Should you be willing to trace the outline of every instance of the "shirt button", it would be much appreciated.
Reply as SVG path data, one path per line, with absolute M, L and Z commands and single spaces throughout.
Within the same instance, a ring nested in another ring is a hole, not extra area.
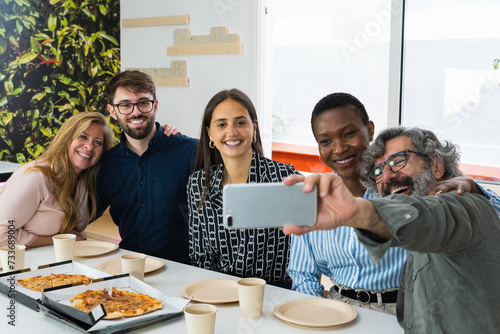
M 412 218 L 411 217 L 411 215 L 409 214 L 405 214 L 405 218 L 408 219 Z
M 142 201 L 141 206 L 144 207 L 145 205 L 144 201 L 143 203 Z
M 140 185 L 144 185 L 142 184 L 144 183 L 141 179 L 140 184 Z
M 408 290 L 409 292 L 413 292 L 413 287 L 409 287 Z

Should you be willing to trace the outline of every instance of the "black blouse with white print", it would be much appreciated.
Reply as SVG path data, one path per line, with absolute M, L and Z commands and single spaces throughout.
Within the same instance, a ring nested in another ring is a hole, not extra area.
M 286 273 L 289 258 L 290 246 L 290 237 L 285 235 L 280 228 L 263 228 L 230 230 L 223 227 L 222 208 L 222 187 L 223 163 L 212 167 L 212 176 L 209 193 L 199 211 L 198 207 L 202 196 L 205 179 L 205 173 L 203 169 L 192 174 L 189 178 L 187 190 L 188 194 L 189 228 L 189 254 L 193 265 L 203 268 L 242 277 L 259 277 L 270 283 L 279 282 L 288 287 L 291 283 L 291 279 Z M 253 151 L 252 161 L 247 183 L 281 182 L 284 178 L 291 174 L 299 174 L 293 166 L 265 158 Z

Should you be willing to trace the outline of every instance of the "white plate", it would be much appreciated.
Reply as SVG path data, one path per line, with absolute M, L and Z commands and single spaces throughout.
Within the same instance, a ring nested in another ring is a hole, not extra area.
M 75 257 L 89 257 L 103 255 L 115 250 L 118 248 L 118 245 L 113 243 L 101 241 L 89 240 L 84 240 L 75 242 Z
M 103 262 L 97 265 L 97 269 L 101 270 L 113 275 L 118 275 L 122 274 L 121 259 L 119 258 L 114 258 Z M 160 259 L 150 257 L 146 257 L 145 264 L 145 273 L 149 273 L 161 268 L 165 265 L 164 261 Z
M 182 294 L 184 298 L 191 299 L 194 301 L 206 303 L 230 303 L 239 301 L 238 297 L 237 280 L 227 279 L 209 279 L 195 282 L 186 286 L 182 290 Z
M 354 320 L 357 316 L 357 311 L 350 305 L 336 300 L 321 298 L 310 298 L 304 299 L 295 300 L 283 303 L 275 307 L 273 312 L 275 316 L 283 320 L 294 324 L 311 327 L 328 327 L 343 324 Z

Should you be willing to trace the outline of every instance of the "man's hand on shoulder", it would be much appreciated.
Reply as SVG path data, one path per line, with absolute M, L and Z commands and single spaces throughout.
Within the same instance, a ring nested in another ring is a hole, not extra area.
M 469 192 L 484 195 L 483 193 L 474 181 L 468 177 L 460 176 L 461 177 L 456 177 L 436 183 L 429 191 L 429 195 L 438 195 L 443 193 L 452 191 L 456 190 L 457 194 L 462 194 L 465 192 Z
M 183 133 L 174 126 L 169 124 L 166 124 L 160 127 L 162 128 L 164 135 L 168 136 L 166 137 L 172 136 L 177 134 L 181 134 Z

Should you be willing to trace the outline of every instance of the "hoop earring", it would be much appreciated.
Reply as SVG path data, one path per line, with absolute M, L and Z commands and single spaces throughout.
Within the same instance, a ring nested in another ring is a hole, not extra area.
M 215 146 L 213 141 L 211 140 L 210 139 L 209 146 L 211 149 L 214 149 Z
M 255 133 L 252 143 L 255 144 L 257 140 L 256 139 L 256 135 Z

